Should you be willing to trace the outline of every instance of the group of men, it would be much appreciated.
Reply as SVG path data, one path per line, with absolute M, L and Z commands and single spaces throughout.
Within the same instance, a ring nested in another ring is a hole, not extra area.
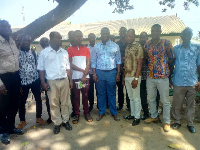
M 187 104 L 186 112 L 187 128 L 192 133 L 196 132 L 193 124 L 195 108 L 195 101 L 196 93 L 200 88 L 200 82 L 198 82 L 197 71 L 200 75 L 200 46 L 191 43 L 192 33 L 191 29 L 187 28 L 182 31 L 181 36 L 183 43 L 173 48 L 171 42 L 160 38 L 161 32 L 161 27 L 158 23 L 151 27 L 151 35 L 152 39 L 148 41 L 148 36 L 146 32 L 141 32 L 139 42 L 135 42 L 135 30 L 131 29 L 127 30 L 124 26 L 119 29 L 120 40 L 116 42 L 110 41 L 110 33 L 109 28 L 105 27 L 101 29 L 101 42 L 95 43 L 96 37 L 94 33 L 90 33 L 88 36 L 89 43 L 87 47 L 82 44 L 83 34 L 80 30 L 72 31 L 68 33 L 70 45 L 66 50 L 62 48 L 62 37 L 60 33 L 56 32 L 51 32 L 49 36 L 50 40 L 46 38 L 42 38 L 40 42 L 43 49 L 40 53 L 38 60 L 35 52 L 29 48 L 32 40 L 29 35 L 22 35 L 18 49 L 14 41 L 11 36 L 12 35 L 11 28 L 8 22 L 4 20 L 0 20 L 0 115 L 0 131 L 2 144 L 10 144 L 10 134 L 24 134 L 22 128 L 26 125 L 25 114 L 25 104 L 30 88 L 36 100 L 36 122 L 42 125 L 46 122 L 41 118 L 42 112 L 41 90 L 40 85 L 46 93 L 47 110 L 49 115 L 47 122 L 53 122 L 55 126 L 53 130 L 54 134 L 58 134 L 62 125 L 68 130 L 73 130 L 69 122 L 69 97 L 71 89 L 72 116 L 73 116 L 72 124 L 78 124 L 80 115 L 80 91 L 82 94 L 82 101 L 85 120 L 89 122 L 94 121 L 90 113 L 92 111 L 94 103 L 94 84 L 96 89 L 99 114 L 96 120 L 99 121 L 104 117 L 107 105 L 109 105 L 111 115 L 116 122 L 120 120 L 117 114 L 117 110 L 123 109 L 124 101 L 123 84 L 126 88 L 126 92 L 127 108 L 130 108 L 130 115 L 124 116 L 124 119 L 133 119 L 132 125 L 135 126 L 140 123 L 140 118 L 147 123 L 155 122 L 159 122 L 158 110 L 159 98 L 163 105 L 164 132 L 170 131 L 170 110 L 172 110 L 172 116 L 175 120 L 171 128 L 178 129 L 181 125 L 181 109 L 185 99 Z M 174 86 L 174 92 L 172 108 L 169 99 L 169 85 L 171 82 Z M 20 124 L 15 129 L 15 117 L 19 109 Z M 116 84 L 118 87 L 118 99 L 119 107 L 116 106 Z M 151 117 L 150 118 L 147 100 L 147 95 L 148 97 Z M 140 116 L 142 108 L 144 113 Z

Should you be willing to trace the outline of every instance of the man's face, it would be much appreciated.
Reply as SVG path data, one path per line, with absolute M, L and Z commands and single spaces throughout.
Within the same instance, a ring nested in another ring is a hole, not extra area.
M 110 37 L 110 33 L 108 29 L 104 29 L 102 30 L 101 31 L 101 38 L 103 42 L 107 42 L 108 41 Z
M 127 38 L 126 37 L 127 32 L 125 28 L 121 28 L 119 32 L 120 38 L 125 39 L 123 38 Z
M 68 37 L 71 44 L 75 43 L 74 42 L 75 33 L 74 32 L 70 32 L 69 36 Z
M 30 49 L 31 41 L 31 37 L 29 36 L 24 36 L 21 41 L 21 46 L 20 47 L 25 50 L 29 50 Z
M 192 36 L 192 32 L 190 30 L 186 30 L 181 33 L 181 38 L 184 44 L 185 43 L 189 43 L 191 40 Z
M 83 38 L 83 34 L 80 32 L 75 32 L 75 42 L 77 45 L 81 45 L 82 43 Z
M 135 34 L 131 32 L 133 31 L 128 31 L 126 36 L 126 40 L 128 44 L 132 44 L 135 40 Z
M 42 39 L 42 41 L 40 43 L 43 48 L 45 48 L 49 46 L 49 40 L 46 38 Z
M 94 34 L 90 34 L 88 37 L 89 42 L 92 46 L 93 45 L 95 44 L 96 36 Z
M 51 40 L 51 43 L 56 46 L 58 47 L 62 46 L 62 36 L 58 33 L 57 32 Z
M 153 27 L 152 26 L 151 31 L 152 40 L 159 40 L 160 38 L 161 33 L 161 29 L 158 27 Z
M 5 36 L 9 36 L 13 33 L 12 32 L 10 24 L 9 25 L 6 21 L 5 23 L 0 24 L 0 35 Z
M 148 39 L 147 35 L 144 33 L 143 32 L 140 36 L 140 44 L 144 45 Z

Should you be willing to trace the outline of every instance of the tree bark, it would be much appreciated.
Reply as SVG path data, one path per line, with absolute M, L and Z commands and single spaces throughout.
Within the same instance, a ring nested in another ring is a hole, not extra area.
M 33 40 L 37 38 L 53 27 L 65 20 L 69 17 L 84 4 L 87 0 L 60 0 L 58 1 L 58 5 L 57 7 L 46 14 L 40 17 L 25 27 L 14 33 L 13 34 L 13 35 L 15 39 L 19 39 L 20 36 L 24 34 L 27 34 L 31 36 Z

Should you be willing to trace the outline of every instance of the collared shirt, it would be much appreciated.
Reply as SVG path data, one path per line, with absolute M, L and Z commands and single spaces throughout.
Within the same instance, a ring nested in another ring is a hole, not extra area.
M 198 81 L 197 74 L 197 66 L 199 66 L 200 64 L 200 45 L 195 45 L 197 44 L 190 43 L 189 47 L 185 48 L 181 44 L 174 47 L 174 53 L 176 58 L 175 61 L 175 66 L 173 78 L 173 84 L 177 86 L 191 86 L 195 85 Z
M 109 39 L 106 43 L 106 45 L 103 45 L 102 41 L 96 44 L 94 48 L 94 50 L 92 54 L 91 62 L 92 64 L 92 68 L 95 68 L 101 70 L 111 70 L 115 68 L 117 64 L 121 64 L 121 56 L 119 46 L 115 43 L 110 40 Z
M 54 49 L 50 46 L 41 51 L 41 53 L 39 55 L 38 64 L 37 68 L 38 70 L 42 70 L 46 71 L 46 79 L 48 80 L 52 80 L 64 78 L 67 78 L 67 70 L 70 69 L 69 58 L 67 51 L 61 48 L 60 47 L 58 51 L 52 50 Z
M 125 54 L 125 50 L 127 46 L 127 43 L 123 43 L 120 39 L 119 41 L 115 42 L 119 45 L 121 56 L 122 61 L 121 59 L 122 62 L 121 67 L 124 67 L 124 60 Z
M 147 57 L 148 61 L 147 72 L 147 76 L 150 78 L 157 79 L 161 79 L 168 78 L 170 72 L 168 64 L 168 59 L 170 59 L 175 58 L 171 42 L 167 40 L 163 39 L 160 39 L 158 43 L 155 45 L 153 45 L 152 41 L 146 41 L 148 42 L 144 45 L 145 53 L 145 57 Z
M 67 51 L 69 55 L 69 58 L 72 58 L 72 64 L 73 64 L 79 68 L 84 69 L 85 71 L 87 64 L 86 64 L 87 62 L 87 58 L 90 58 L 90 52 L 88 48 L 84 46 L 79 46 L 81 47 L 76 46 L 72 46 L 68 48 Z M 72 68 L 72 79 L 81 79 L 83 76 L 84 75 L 83 72 L 77 70 L 73 70 Z M 88 78 L 89 78 L 89 74 L 85 77 Z
M 36 63 L 37 63 L 33 55 L 31 50 L 27 51 L 24 51 L 20 50 L 19 58 L 19 62 L 20 66 L 19 72 L 21 80 L 21 85 L 27 85 L 31 84 L 39 78 L 39 73 L 38 75 L 37 68 Z
M 8 43 L 7 39 L 6 41 L 0 34 L 0 74 L 3 74 L 9 72 L 14 72 L 19 70 L 19 50 L 18 50 L 14 41 L 11 37 Z M 3 83 L 0 78 L 0 86 L 4 84 Z
M 140 44 L 136 42 L 131 43 L 133 44 L 128 44 L 127 48 L 126 46 L 125 55 L 125 61 L 124 65 L 125 69 L 125 76 L 128 77 L 134 77 L 136 73 L 137 69 L 137 65 L 138 65 L 137 61 L 139 58 L 143 58 L 143 50 Z
M 93 47 L 88 44 L 87 48 L 89 49 L 90 53 L 90 57 L 92 57 L 92 52 L 94 51 L 94 47 Z M 90 71 L 89 74 L 93 74 L 92 67 L 90 67 Z M 90 65 L 91 65 L 91 64 L 90 63 Z

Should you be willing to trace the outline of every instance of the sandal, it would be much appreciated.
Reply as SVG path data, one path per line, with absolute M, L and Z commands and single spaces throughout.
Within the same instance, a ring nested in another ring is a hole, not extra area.
M 72 121 L 73 124 L 77 124 L 79 120 L 79 116 L 75 116 Z
M 85 117 L 86 121 L 91 122 L 93 121 L 92 117 L 90 115 L 86 115 Z

